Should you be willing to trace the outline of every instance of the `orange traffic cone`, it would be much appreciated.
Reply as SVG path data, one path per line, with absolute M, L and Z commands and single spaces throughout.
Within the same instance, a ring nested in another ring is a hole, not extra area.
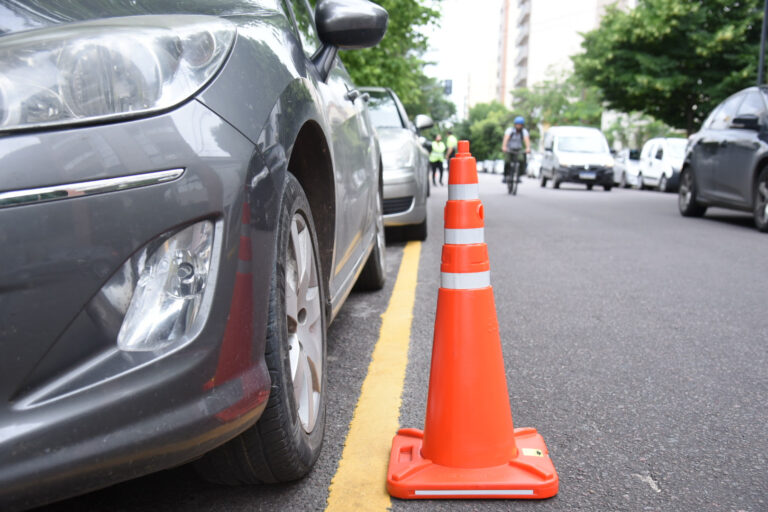
M 401 429 L 393 440 L 387 479 L 387 489 L 392 496 L 409 499 L 430 498 L 549 498 L 558 492 L 559 480 L 543 439 L 534 428 L 514 429 L 508 394 L 490 273 L 487 247 L 484 241 L 484 212 L 478 193 L 478 183 L 475 159 L 469 154 L 469 141 L 459 141 L 457 155 L 450 161 L 449 196 L 445 209 L 445 241 L 442 254 L 441 281 L 438 297 L 425 429 Z

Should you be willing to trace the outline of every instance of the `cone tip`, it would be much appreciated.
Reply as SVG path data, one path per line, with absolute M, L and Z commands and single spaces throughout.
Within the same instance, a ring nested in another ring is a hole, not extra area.
M 470 149 L 469 148 L 470 144 L 468 140 L 462 140 L 458 141 L 458 153 L 469 153 Z

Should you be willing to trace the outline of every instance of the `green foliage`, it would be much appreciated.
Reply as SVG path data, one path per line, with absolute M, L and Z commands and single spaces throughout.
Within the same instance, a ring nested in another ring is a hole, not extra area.
M 444 98 L 442 87 L 435 79 L 426 76 L 423 71 L 425 63 L 421 58 L 429 45 L 424 29 L 437 25 L 440 15 L 439 6 L 440 0 L 376 0 L 389 14 L 389 22 L 386 35 L 378 46 L 368 49 L 340 52 L 341 57 L 355 84 L 363 86 L 380 86 L 392 88 L 401 100 L 411 116 L 423 113 L 431 116 L 436 122 L 447 118 L 455 113 L 455 105 Z
M 634 148 L 639 149 L 648 139 L 659 137 L 672 137 L 681 135 L 679 131 L 674 129 L 665 123 L 649 116 L 635 111 L 634 113 L 618 115 L 610 125 L 604 131 L 610 146 L 614 146 L 617 141 L 623 147 Z
M 582 44 L 586 52 L 573 57 L 575 72 L 585 83 L 598 87 L 610 108 L 622 111 L 642 111 L 672 126 L 692 132 L 698 127 L 710 110 L 727 96 L 754 83 L 758 58 L 763 3 L 758 0 L 640 0 L 636 8 L 628 13 L 610 6 L 597 29 L 587 33 Z
M 512 103 L 513 109 L 525 117 L 531 134 L 532 142 L 539 139 L 538 126 L 545 127 L 558 125 L 572 125 L 591 126 L 599 128 L 603 109 L 600 93 L 597 88 L 587 86 L 575 76 L 555 75 L 550 78 L 529 88 L 518 89 L 512 92 L 513 99 Z
M 504 130 L 512 125 L 515 114 L 497 101 L 489 103 L 479 103 L 470 109 L 468 118 L 455 126 L 455 133 L 459 139 L 466 139 L 470 141 L 472 154 L 477 160 L 496 159 L 504 158 L 501 148 Z

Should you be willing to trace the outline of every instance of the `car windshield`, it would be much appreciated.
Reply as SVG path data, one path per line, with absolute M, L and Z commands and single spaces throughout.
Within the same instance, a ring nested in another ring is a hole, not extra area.
M 629 159 L 632 160 L 639 160 L 640 158 L 640 151 L 636 149 L 633 149 L 629 151 Z
M 668 141 L 668 145 L 670 156 L 675 159 L 683 159 L 685 155 L 685 151 L 687 143 L 687 139 L 673 139 Z
M 397 107 L 392 97 L 387 92 L 377 92 L 369 91 L 370 99 L 368 103 L 368 107 L 372 123 L 377 128 L 402 128 L 403 126 Z
M 557 150 L 565 152 L 596 153 L 606 153 L 608 150 L 605 142 L 601 137 L 585 135 L 587 136 L 563 136 L 559 137 L 558 141 Z

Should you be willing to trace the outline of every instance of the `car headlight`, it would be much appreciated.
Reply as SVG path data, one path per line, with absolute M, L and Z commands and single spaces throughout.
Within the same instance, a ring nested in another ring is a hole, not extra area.
M 389 167 L 392 169 L 397 169 L 412 168 L 415 164 L 415 155 L 413 151 L 404 151 L 403 150 L 386 153 L 383 158 L 385 163 L 389 163 Z
M 202 88 L 223 64 L 234 40 L 235 26 L 229 22 L 215 17 L 186 15 L 119 17 L 28 31 L 3 37 L 0 42 L 0 131 L 69 124 L 140 115 L 169 108 L 186 100 Z

